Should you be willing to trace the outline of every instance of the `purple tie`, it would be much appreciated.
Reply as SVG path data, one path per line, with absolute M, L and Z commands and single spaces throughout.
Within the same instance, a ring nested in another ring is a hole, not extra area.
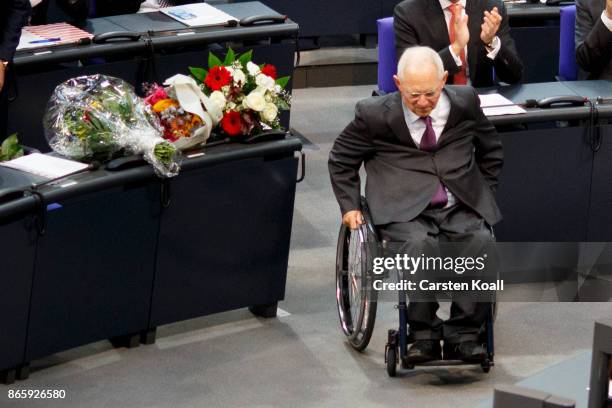
M 437 150 L 437 144 L 435 132 L 432 125 L 432 120 L 430 116 L 428 116 L 420 119 L 426 123 L 426 128 L 421 140 L 420 145 L 421 150 L 429 152 L 433 152 Z M 445 189 L 442 183 L 439 180 L 438 184 L 438 188 L 436 193 L 431 200 L 430 205 L 436 207 L 444 207 L 448 201 L 448 197 Z

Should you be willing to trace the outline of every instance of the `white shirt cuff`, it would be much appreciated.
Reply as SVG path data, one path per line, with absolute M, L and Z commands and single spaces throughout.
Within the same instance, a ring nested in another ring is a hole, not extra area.
M 601 15 L 601 19 L 605 26 L 611 31 L 612 31 L 612 19 L 608 18 L 608 17 L 605 10 L 604 10 Z
M 453 58 L 455 62 L 458 67 L 462 66 L 462 62 L 459 56 L 456 55 L 453 50 L 452 46 L 449 46 L 449 50 L 451 55 Z
M 491 47 L 487 46 L 486 47 L 486 48 L 488 52 L 487 56 L 488 58 L 494 60 L 497 55 L 501 47 L 501 42 L 498 36 L 495 36 L 491 43 Z

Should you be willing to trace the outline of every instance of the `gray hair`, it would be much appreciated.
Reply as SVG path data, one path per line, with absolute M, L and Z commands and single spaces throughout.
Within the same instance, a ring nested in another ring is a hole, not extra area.
M 404 74 L 407 69 L 411 70 L 423 65 L 424 64 L 429 63 L 433 64 L 436 68 L 439 80 L 443 78 L 444 72 L 443 62 L 437 52 L 428 47 L 414 46 L 415 47 L 410 47 L 404 50 L 399 60 L 397 68 L 397 75 L 402 82 L 404 79 Z

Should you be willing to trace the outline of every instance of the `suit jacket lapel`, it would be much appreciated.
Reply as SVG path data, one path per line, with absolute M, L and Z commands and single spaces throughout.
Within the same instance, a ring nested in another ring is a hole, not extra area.
M 461 112 L 460 105 L 457 99 L 457 96 L 455 92 L 452 88 L 445 86 L 443 92 L 445 92 L 449 99 L 450 106 L 450 110 L 449 115 L 447 121 L 438 141 L 439 145 L 446 134 L 448 130 L 454 127 L 461 118 Z
M 388 109 L 386 121 L 393 132 L 402 143 L 407 146 L 417 147 L 409 131 L 407 126 L 401 101 L 401 94 L 396 91 L 388 100 L 386 104 Z
M 472 82 L 473 83 L 476 77 L 480 46 L 480 36 L 483 17 L 478 7 L 478 1 L 474 0 L 466 0 L 466 13 L 469 17 L 468 23 L 468 27 L 470 35 L 470 40 L 468 44 L 468 50 L 467 61 L 469 68 L 469 75 Z

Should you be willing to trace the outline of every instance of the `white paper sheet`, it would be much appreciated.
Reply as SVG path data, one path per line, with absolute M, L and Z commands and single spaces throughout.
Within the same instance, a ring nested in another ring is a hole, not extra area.
M 526 113 L 525 109 L 515 104 L 510 100 L 496 93 L 494 94 L 487 94 L 479 95 L 481 106 L 486 117 L 487 116 L 495 116 Z
M 206 3 L 196 3 L 194 4 L 190 4 L 160 9 L 161 12 L 190 27 L 204 26 L 219 25 L 231 20 L 239 21 L 236 18 Z
M 32 41 L 41 41 L 45 39 L 40 36 L 31 33 L 26 30 L 22 30 L 22 32 L 19 43 L 17 47 L 17 51 L 22 50 L 43 47 L 41 46 L 46 46 L 49 44 L 31 44 Z
M 53 179 L 69 175 L 83 170 L 88 168 L 88 164 L 84 164 L 79 162 L 38 153 L 34 153 L 16 159 L 0 163 L 0 166 L 3 166 L 34 174 L 46 178 Z

